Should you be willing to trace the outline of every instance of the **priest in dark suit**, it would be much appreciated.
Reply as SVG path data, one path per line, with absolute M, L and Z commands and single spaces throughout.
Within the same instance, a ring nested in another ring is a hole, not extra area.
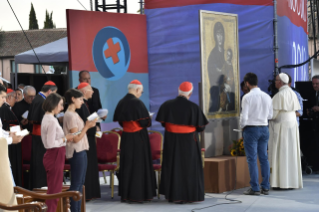
M 97 112 L 98 110 L 102 108 L 99 91 L 98 89 L 91 86 L 91 89 L 92 87 L 94 94 L 93 92 L 92 98 L 88 99 L 87 102 L 88 108 L 91 114 L 92 113 Z M 90 86 L 91 84 L 91 79 L 89 71 L 85 70 L 83 70 L 79 72 L 79 81 L 80 83 L 84 82 L 89 84 Z M 101 124 L 97 123 L 97 131 L 100 131 L 100 125 Z M 107 118 L 105 117 L 101 118 L 104 120 Z

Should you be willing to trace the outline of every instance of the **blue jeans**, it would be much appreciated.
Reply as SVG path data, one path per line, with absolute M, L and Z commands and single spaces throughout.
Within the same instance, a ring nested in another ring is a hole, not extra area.
M 262 177 L 262 181 L 261 186 L 265 189 L 269 189 L 270 187 L 269 179 L 270 175 L 270 168 L 268 158 L 267 149 L 269 137 L 269 131 L 267 126 L 256 127 L 254 126 L 246 126 L 243 132 L 244 147 L 245 149 L 250 176 L 250 183 L 252 190 L 256 191 L 260 191 L 259 182 L 258 172 L 257 159 L 257 154 L 258 154 L 260 165 Z
M 69 159 L 71 168 L 71 185 L 69 190 L 72 191 L 78 191 L 82 193 L 82 189 L 85 182 L 85 179 L 87 167 L 87 155 L 86 151 L 76 152 L 75 150 L 71 159 Z M 71 200 L 71 211 L 74 212 L 80 212 L 81 210 L 81 200 L 79 201 L 74 201 L 72 197 Z

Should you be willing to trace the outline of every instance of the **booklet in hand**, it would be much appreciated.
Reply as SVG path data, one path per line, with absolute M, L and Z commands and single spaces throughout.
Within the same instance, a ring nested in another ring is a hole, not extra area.
M 108 109 L 99 109 L 97 112 L 97 113 L 99 116 L 99 117 L 103 118 L 101 117 L 106 117 L 108 114 Z
M 98 112 L 96 112 L 92 113 L 89 117 L 86 118 L 90 121 L 94 121 L 93 120 L 97 119 L 97 122 L 101 122 L 104 120 L 100 119 L 103 117 L 101 117 L 96 113 Z
M 71 134 L 74 136 L 81 134 L 81 131 L 79 131 Z
M 22 114 L 22 117 L 23 119 L 27 119 L 29 111 L 28 110 L 26 111 Z
M 22 131 L 21 130 L 20 125 L 18 125 L 10 127 L 10 132 L 14 133 Z
M 24 130 L 16 132 L 17 137 L 18 136 L 22 136 L 23 137 L 29 134 L 29 131 L 26 129 L 24 129 Z

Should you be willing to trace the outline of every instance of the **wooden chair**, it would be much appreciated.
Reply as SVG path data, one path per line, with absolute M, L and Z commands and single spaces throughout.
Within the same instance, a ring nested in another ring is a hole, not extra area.
M 70 208 L 70 202 L 69 198 L 71 197 L 76 201 L 80 201 L 78 200 L 82 199 L 82 195 L 80 192 L 76 191 L 68 191 L 62 192 L 55 194 L 46 194 L 46 190 L 45 192 L 41 192 L 40 190 L 36 191 L 30 191 L 20 187 L 14 187 L 15 194 L 16 193 L 21 194 L 24 196 L 22 197 L 29 200 L 25 202 L 31 201 L 44 202 L 46 201 L 44 200 L 55 199 L 60 199 L 61 202 L 62 200 L 62 204 L 61 208 L 58 208 L 57 211 L 66 212 L 68 212 Z
M 67 198 L 60 198 L 58 203 L 56 212 L 68 212 L 68 211 L 65 206 L 70 203 L 69 198 L 65 197 Z M 83 184 L 82 194 L 81 211 L 81 212 L 85 212 L 86 210 L 86 202 L 85 191 L 85 187 Z M 33 189 L 34 192 L 39 193 L 47 193 L 47 189 L 46 188 L 42 188 L 40 189 Z M 62 188 L 62 192 L 65 192 L 69 190 L 70 186 L 63 186 Z M 24 202 L 28 202 L 32 200 L 33 200 L 33 198 L 29 198 Z
M 156 173 L 157 171 L 158 179 L 157 185 L 158 187 L 158 198 L 160 198 L 159 189 L 161 180 L 160 176 L 161 174 L 162 162 L 163 144 L 163 135 L 159 132 L 151 130 L 148 130 L 149 134 L 150 146 L 152 154 L 152 160 L 160 160 L 160 163 L 158 164 L 153 164 L 153 168 Z
M 108 171 L 109 171 L 111 175 L 110 177 L 111 177 L 110 183 L 112 192 L 111 195 L 112 200 L 114 196 L 114 174 L 118 169 L 119 171 L 120 164 L 119 162 L 120 158 L 119 153 L 121 136 L 117 133 L 112 131 L 104 131 L 102 136 L 101 138 L 97 138 L 97 147 L 98 167 L 99 171 L 102 171 L 104 175 L 105 182 L 106 182 L 105 173 L 103 172 Z
M 28 211 L 46 212 L 47 210 L 47 205 L 44 203 L 36 202 L 32 202 L 30 203 L 15 205 L 7 205 L 0 203 L 0 207 L 1 211 L 19 211 L 30 212 Z

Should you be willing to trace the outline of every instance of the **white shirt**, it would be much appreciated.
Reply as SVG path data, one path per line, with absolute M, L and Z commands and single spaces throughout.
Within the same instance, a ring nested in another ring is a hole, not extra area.
M 261 88 L 253 88 L 250 92 L 245 95 L 244 96 L 242 100 L 242 109 L 240 117 L 240 126 L 242 130 L 245 126 L 268 126 L 268 119 L 271 119 L 273 114 L 272 100 L 270 96 L 264 92 L 259 89 Z

